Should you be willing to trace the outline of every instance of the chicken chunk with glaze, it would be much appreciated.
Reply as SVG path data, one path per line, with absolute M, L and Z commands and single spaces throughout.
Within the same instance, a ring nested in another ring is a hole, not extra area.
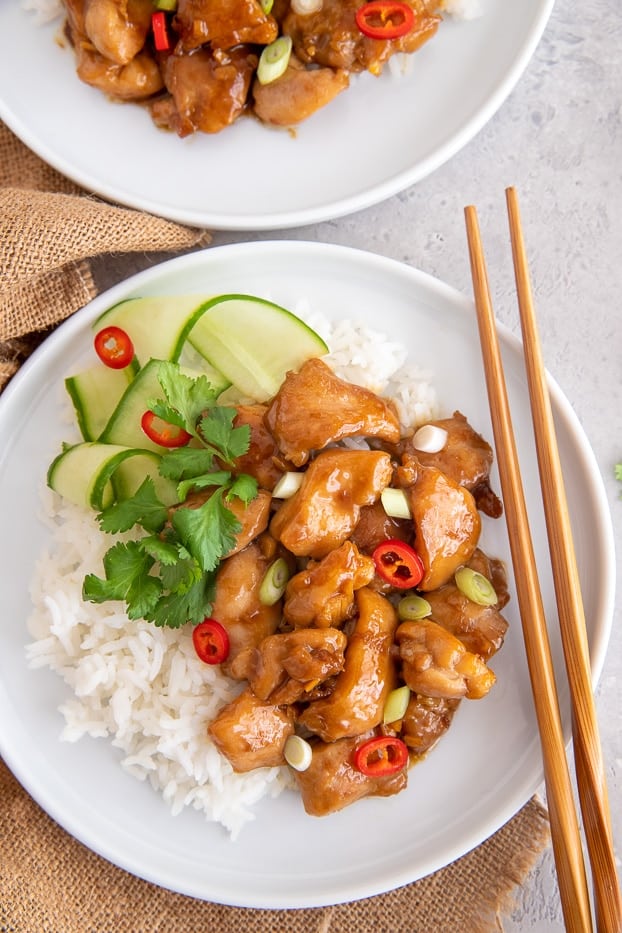
M 297 492 L 280 506 L 270 522 L 271 534 L 296 556 L 303 557 L 322 558 L 341 545 L 351 534 L 358 521 L 361 508 L 376 502 L 391 479 L 392 469 L 389 455 L 380 451 L 359 451 L 334 448 L 320 453 L 311 463 L 303 476 L 302 484 Z
M 322 450 L 330 444 L 351 437 L 374 437 L 389 443 L 396 443 L 401 435 L 399 421 L 391 404 L 366 388 L 349 383 L 335 375 L 328 365 L 317 357 L 305 362 L 298 372 L 289 372 L 277 394 L 270 404 L 266 416 L 266 423 L 284 456 L 298 467 L 307 462 L 312 451 Z
M 480 656 L 467 651 L 461 641 L 435 622 L 427 619 L 419 621 L 412 621 L 401 623 L 396 632 L 396 639 L 402 664 L 402 675 L 405 682 L 414 692 L 425 696 L 452 699 L 479 699 L 487 694 L 496 680 L 494 673 L 488 668 Z

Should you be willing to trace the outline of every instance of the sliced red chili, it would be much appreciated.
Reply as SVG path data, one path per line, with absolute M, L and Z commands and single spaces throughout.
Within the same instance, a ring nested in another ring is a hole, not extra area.
M 183 429 L 164 420 L 155 415 L 151 410 L 146 410 L 141 419 L 141 427 L 143 431 L 151 441 L 163 447 L 170 448 L 175 448 L 185 446 L 190 440 L 192 435 Z
M 408 748 L 402 740 L 394 736 L 378 736 L 365 741 L 355 749 L 353 762 L 357 770 L 369 777 L 377 777 L 395 774 L 404 768 L 409 759 Z
M 200 660 L 208 664 L 214 665 L 224 662 L 229 655 L 230 647 L 229 637 L 225 628 L 215 619 L 207 618 L 193 629 L 192 636 L 194 648 Z
M 355 15 L 357 26 L 364 35 L 372 39 L 388 40 L 404 36 L 412 29 L 415 19 L 414 11 L 407 3 L 396 0 L 372 0 L 358 8 Z
M 130 337 L 125 331 L 118 327 L 112 325 L 102 329 L 95 335 L 94 342 L 95 351 L 102 362 L 111 369 L 123 369 L 131 363 L 134 357 L 134 348 Z
M 170 47 L 170 43 L 165 13 L 161 11 L 152 13 L 152 28 L 154 39 L 154 44 L 157 51 L 167 51 Z
M 414 549 L 406 543 L 397 539 L 389 539 L 378 545 L 373 552 L 372 557 L 375 563 L 377 573 L 384 581 L 399 589 L 405 589 L 416 587 L 423 578 L 425 570 L 422 560 Z

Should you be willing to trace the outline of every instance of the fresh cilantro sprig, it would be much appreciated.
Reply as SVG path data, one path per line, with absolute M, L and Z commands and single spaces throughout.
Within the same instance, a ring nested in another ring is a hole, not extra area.
M 87 601 L 100 603 L 110 600 L 125 600 L 129 619 L 143 618 L 160 626 L 179 627 L 187 622 L 199 623 L 210 611 L 214 597 L 216 572 L 221 560 L 233 547 L 241 525 L 227 504 L 237 497 L 246 505 L 257 495 L 257 480 L 246 474 L 233 475 L 231 468 L 236 458 L 247 452 L 250 441 L 249 426 L 234 427 L 235 409 L 218 406 L 216 393 L 205 376 L 193 378 L 181 372 L 178 364 L 162 362 L 157 375 L 165 398 L 149 401 L 149 408 L 159 417 L 187 431 L 194 440 L 195 445 L 166 451 L 161 457 L 159 473 L 176 483 L 180 505 L 170 510 L 159 500 L 152 478 L 147 476 L 132 498 L 116 502 L 97 515 L 102 532 L 121 533 L 138 526 L 148 533 L 136 540 L 116 543 L 106 553 L 103 560 L 104 578 L 91 573 L 84 579 L 83 596 Z M 191 490 L 214 490 L 198 507 L 183 506 Z

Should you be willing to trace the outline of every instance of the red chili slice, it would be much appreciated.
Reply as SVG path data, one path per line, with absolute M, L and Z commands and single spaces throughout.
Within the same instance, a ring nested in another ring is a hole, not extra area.
M 372 557 L 375 563 L 377 573 L 384 581 L 399 589 L 406 589 L 415 587 L 422 581 L 425 571 L 423 562 L 415 550 L 406 543 L 397 539 L 389 539 L 378 545 L 373 552 Z
M 355 15 L 357 26 L 364 35 L 372 39 L 388 40 L 404 36 L 412 29 L 415 19 L 414 11 L 407 3 L 396 0 L 372 0 L 358 8 Z
M 190 440 L 192 435 L 183 429 L 164 420 L 155 415 L 151 410 L 147 410 L 143 415 L 141 419 L 141 428 L 150 440 L 159 445 L 168 448 L 175 448 L 185 446 Z
M 164 12 L 154 12 L 152 15 L 152 28 L 154 39 L 154 44 L 157 51 L 167 51 L 170 47 L 170 43 L 167 26 L 166 17 Z
M 194 648 L 200 660 L 208 664 L 213 665 L 224 662 L 229 655 L 230 647 L 229 637 L 225 628 L 217 621 L 211 618 L 207 618 L 193 629 L 192 636 Z
M 108 367 L 114 369 L 123 369 L 131 363 L 134 357 L 134 349 L 130 336 L 123 330 L 115 326 L 108 326 L 99 331 L 94 337 L 94 348 L 101 361 Z
M 353 762 L 357 770 L 368 777 L 379 777 L 395 774 L 404 768 L 409 759 L 408 748 L 402 740 L 394 736 L 379 736 L 365 741 L 355 749 Z

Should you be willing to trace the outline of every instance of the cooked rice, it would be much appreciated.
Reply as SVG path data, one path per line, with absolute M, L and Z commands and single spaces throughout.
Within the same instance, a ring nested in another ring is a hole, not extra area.
M 81 600 L 82 583 L 87 573 L 101 574 L 103 557 L 112 540 L 101 532 L 93 514 L 44 489 L 43 516 L 50 530 L 50 547 L 40 556 L 30 591 L 34 608 L 27 625 L 32 641 L 26 649 L 29 668 L 49 668 L 62 676 L 70 691 L 60 710 L 65 722 L 59 738 L 73 743 L 84 736 L 109 737 L 120 753 L 121 766 L 138 779 L 148 781 L 176 814 L 188 805 L 202 812 L 207 820 L 221 823 L 234 839 L 247 821 L 254 819 L 253 807 L 261 798 L 278 796 L 291 782 L 286 768 L 265 768 L 238 775 L 210 741 L 206 727 L 219 709 L 239 692 L 241 685 L 226 678 L 218 668 L 203 664 L 194 653 L 190 625 L 178 631 L 128 619 L 120 603 L 94 604 Z M 383 392 L 394 391 L 403 424 L 412 427 L 434 415 L 436 401 L 426 375 L 407 365 L 405 348 L 374 331 L 344 321 L 331 330 L 326 321 L 314 316 L 313 322 L 332 350 L 326 358 L 341 376 Z
M 24 10 L 34 14 L 35 22 L 39 24 L 44 24 L 52 21 L 61 16 L 63 8 L 60 0 L 21 0 L 21 5 Z

